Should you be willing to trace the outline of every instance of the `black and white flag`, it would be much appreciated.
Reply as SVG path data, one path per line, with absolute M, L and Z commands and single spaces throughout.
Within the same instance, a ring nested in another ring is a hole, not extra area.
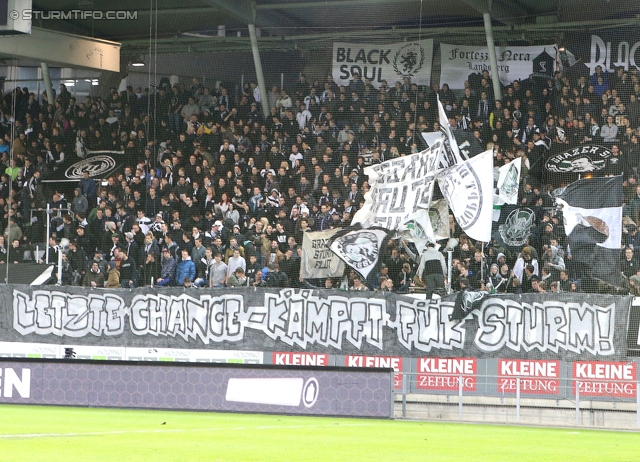
M 514 247 L 519 249 L 526 243 L 527 239 L 533 231 L 535 222 L 535 213 L 529 208 L 524 207 L 512 209 L 503 223 L 498 228 L 498 232 L 503 244 L 508 247 Z
M 389 236 L 387 230 L 379 228 L 372 228 L 364 229 L 356 227 L 351 227 L 337 234 L 330 240 L 329 247 L 345 264 L 357 271 L 365 280 L 378 265 L 379 261 L 381 248 Z
M 482 301 L 489 293 L 485 291 L 473 291 L 466 289 L 458 292 L 454 304 L 454 309 L 450 316 L 450 321 L 460 321 L 467 317 L 472 311 L 480 308 L 482 304 Z
M 421 208 L 428 209 L 431 202 L 442 146 L 442 141 L 437 141 L 433 146 L 419 153 L 393 159 L 365 168 L 365 173 L 369 178 L 370 189 L 364 196 L 365 202 L 362 208 L 353 216 L 352 224 L 360 224 L 364 227 L 378 226 L 391 231 L 397 230 Z
M 620 284 L 620 270 L 619 263 L 622 233 L 623 180 L 621 175 L 614 177 L 601 177 L 578 180 L 564 188 L 554 191 L 555 200 L 562 208 L 569 248 L 573 261 L 583 266 L 586 278 L 595 278 L 616 286 Z
M 448 205 L 445 199 L 440 199 L 431 202 L 431 206 L 429 208 L 429 216 L 433 230 L 434 238 L 436 241 L 450 238 L 449 211 Z
M 120 151 L 89 151 L 86 157 L 73 163 L 75 156 L 67 160 L 57 169 L 49 174 L 43 182 L 59 183 L 60 182 L 76 182 L 84 178 L 84 172 L 89 172 L 89 178 L 97 180 L 106 178 L 118 172 L 123 168 L 125 160 Z
M 443 149 L 441 155 L 441 166 L 444 168 L 450 167 L 463 161 L 458 145 L 444 109 L 438 97 L 437 99 L 439 119 L 440 131 L 444 136 L 444 140 Z

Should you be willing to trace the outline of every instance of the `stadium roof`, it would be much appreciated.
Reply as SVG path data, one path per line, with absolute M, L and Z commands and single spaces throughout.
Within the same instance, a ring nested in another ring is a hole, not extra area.
M 123 43 L 123 53 L 142 53 L 149 48 L 150 35 L 158 38 L 157 52 L 182 52 L 247 50 L 249 40 L 246 26 L 254 20 L 261 33 L 260 48 L 278 50 L 326 48 L 334 40 L 399 41 L 421 37 L 465 41 L 482 39 L 484 35 L 482 12 L 491 11 L 496 42 L 518 40 L 524 44 L 544 40 L 562 40 L 562 32 L 579 29 L 616 27 L 639 24 L 640 3 L 633 0 L 485 0 L 259 0 L 253 2 L 249 0 L 158 0 L 148 2 L 113 0 L 107 3 L 82 0 L 33 0 L 33 9 L 45 12 L 78 10 L 121 11 L 137 12 L 136 20 L 104 20 L 75 18 L 55 20 L 35 20 L 33 26 L 115 41 Z M 220 25 L 225 27 L 225 37 L 218 36 Z

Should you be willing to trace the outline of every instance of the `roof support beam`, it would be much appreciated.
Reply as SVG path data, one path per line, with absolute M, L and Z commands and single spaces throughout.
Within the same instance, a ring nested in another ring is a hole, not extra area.
M 522 23 L 524 18 L 533 15 L 531 11 L 517 2 L 509 0 L 505 1 L 497 0 L 464 0 L 462 1 L 480 13 L 491 12 L 491 18 L 507 25 L 514 25 Z
M 407 3 L 407 0 L 368 0 L 364 2 L 361 0 L 328 0 L 330 1 L 316 2 L 295 2 L 286 4 L 286 10 L 298 9 L 325 8 L 352 6 L 360 6 L 365 7 L 372 4 L 381 3 L 387 4 L 394 3 Z M 256 10 L 280 10 L 284 8 L 282 4 L 276 3 L 271 4 L 264 4 L 256 5 Z
M 25 59 L 60 65 L 64 67 L 79 67 L 120 72 L 120 43 L 113 42 L 57 32 L 33 27 L 30 35 L 5 37 L 0 42 L 0 55 L 15 56 Z

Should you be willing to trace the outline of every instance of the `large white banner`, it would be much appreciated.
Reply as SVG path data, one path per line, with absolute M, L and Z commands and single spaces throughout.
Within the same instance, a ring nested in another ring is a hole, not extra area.
M 438 170 L 443 143 L 441 138 L 429 148 L 419 153 L 394 159 L 365 168 L 365 172 L 369 177 L 370 191 L 365 194 L 365 205 L 354 215 L 353 224 L 360 223 L 363 227 L 378 226 L 391 231 L 397 230 L 421 208 L 429 209 L 433 193 L 434 177 Z
M 528 78 L 533 73 L 547 73 L 552 76 L 556 52 L 554 44 L 543 46 L 496 47 L 496 52 L 499 76 L 502 84 L 507 85 L 516 80 Z M 488 48 L 482 47 L 440 44 L 441 54 L 441 73 L 440 80 L 441 84 L 447 83 L 451 89 L 464 89 L 464 81 L 473 73 L 481 73 L 485 70 L 491 71 Z M 550 64 L 552 68 L 548 69 Z
M 342 276 L 344 272 L 345 266 L 343 261 L 329 249 L 328 244 L 329 239 L 340 229 L 329 230 L 316 232 L 307 232 L 303 235 L 300 277 L 307 279 L 334 277 Z
M 378 88 L 383 81 L 387 81 L 389 88 L 393 87 L 396 81 L 402 81 L 404 77 L 409 77 L 413 83 L 421 85 L 430 85 L 433 51 L 433 39 L 381 45 L 377 44 L 361 44 L 341 42 L 333 42 L 332 73 L 335 82 L 339 85 L 348 85 L 354 73 L 359 74 L 364 82 L 365 77 L 371 80 L 373 86 Z

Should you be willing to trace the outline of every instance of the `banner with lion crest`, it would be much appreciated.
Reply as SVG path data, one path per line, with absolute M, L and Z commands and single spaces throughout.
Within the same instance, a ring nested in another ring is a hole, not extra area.
M 371 80 L 371 84 L 376 88 L 380 87 L 383 81 L 387 82 L 389 88 L 393 88 L 396 81 L 403 82 L 404 77 L 408 77 L 412 83 L 416 83 L 420 85 L 430 85 L 433 53 L 433 39 L 388 44 L 363 44 L 340 42 L 333 42 L 332 69 L 333 80 L 340 86 L 348 86 L 353 74 L 358 74 L 363 82 L 366 78 Z

